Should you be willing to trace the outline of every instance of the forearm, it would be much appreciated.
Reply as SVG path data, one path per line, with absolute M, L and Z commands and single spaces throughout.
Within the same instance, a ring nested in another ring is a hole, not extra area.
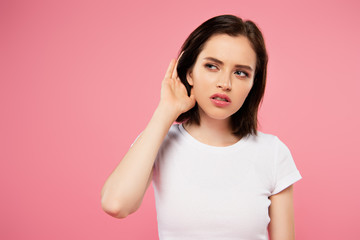
M 117 215 L 124 216 L 136 211 L 146 191 L 148 179 L 151 173 L 156 156 L 161 145 L 169 129 L 177 116 L 174 114 L 169 114 L 168 110 L 164 108 L 158 107 L 155 111 L 150 121 L 145 129 L 106 181 L 101 192 L 101 200 L 103 209 L 110 214 L 117 217 Z

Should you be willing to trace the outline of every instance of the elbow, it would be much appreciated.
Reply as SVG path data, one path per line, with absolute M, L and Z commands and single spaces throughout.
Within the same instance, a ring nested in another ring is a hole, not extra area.
M 130 213 L 123 208 L 120 206 L 122 205 L 117 202 L 111 201 L 106 201 L 103 197 L 101 200 L 101 206 L 104 212 L 105 212 L 111 216 L 116 218 L 121 219 L 126 218 L 129 214 Z

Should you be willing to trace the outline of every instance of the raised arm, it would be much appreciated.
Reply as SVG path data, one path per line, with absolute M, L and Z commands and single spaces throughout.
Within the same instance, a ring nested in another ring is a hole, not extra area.
M 187 111 L 195 105 L 195 99 L 193 95 L 188 97 L 185 87 L 181 82 L 177 75 L 176 68 L 177 63 L 174 58 L 170 63 L 164 79 L 162 82 L 160 102 L 153 115 L 150 121 L 142 133 L 125 155 L 124 157 L 107 179 L 101 191 L 101 204 L 104 211 L 114 217 L 119 218 L 124 218 L 128 215 L 134 212 L 140 207 L 142 200 L 151 180 L 154 162 L 158 151 L 169 129 L 178 116 L 183 112 Z

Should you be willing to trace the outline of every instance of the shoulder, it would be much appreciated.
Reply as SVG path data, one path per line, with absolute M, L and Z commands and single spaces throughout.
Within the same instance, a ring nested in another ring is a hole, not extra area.
M 170 133 L 171 132 L 175 133 L 179 133 L 180 131 L 180 124 L 179 123 L 175 123 L 170 127 L 169 132 Z
M 163 141 L 162 144 L 161 148 L 168 148 L 171 146 L 180 142 L 182 138 L 182 134 L 180 129 L 179 124 L 173 124 L 170 128 Z
M 288 151 L 288 147 L 280 140 L 278 136 L 272 134 L 261 132 L 262 131 L 257 131 L 257 135 L 251 134 L 253 135 L 249 135 L 246 137 L 246 141 L 252 145 L 257 147 L 261 147 L 263 149 L 267 149 L 273 151 Z
M 168 131 L 162 143 L 161 144 L 157 154 L 157 160 L 154 162 L 160 162 L 164 161 L 161 159 L 173 159 L 178 157 L 184 153 L 185 151 L 186 153 L 189 146 L 189 145 L 186 140 L 181 131 L 179 124 L 173 124 Z M 157 163 L 158 166 L 161 163 Z
M 259 131 L 257 131 L 257 135 L 251 135 L 255 140 L 259 141 L 263 141 L 270 142 L 277 141 L 277 139 L 278 137 L 272 134 L 266 133 Z
M 166 138 L 173 139 L 173 138 L 177 138 L 181 135 L 180 126 L 177 122 L 176 124 L 173 124 L 170 128 L 167 134 Z
M 253 134 L 247 136 L 246 139 L 247 141 L 258 144 L 270 146 L 269 145 L 277 144 L 280 141 L 278 137 L 272 134 L 266 133 L 259 131 L 257 131 L 257 135 Z

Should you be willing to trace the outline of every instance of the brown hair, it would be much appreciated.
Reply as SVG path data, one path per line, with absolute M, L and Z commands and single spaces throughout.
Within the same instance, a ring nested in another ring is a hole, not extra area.
M 256 66 L 253 86 L 243 104 L 239 110 L 231 116 L 231 125 L 233 134 L 242 137 L 251 134 L 257 134 L 257 127 L 258 123 L 257 116 L 259 106 L 263 98 L 266 82 L 266 78 L 268 57 L 263 37 L 261 32 L 254 22 L 249 20 L 245 21 L 238 17 L 233 15 L 220 15 L 207 20 L 198 27 L 190 34 L 181 47 L 182 56 L 179 60 L 177 68 L 178 75 L 187 90 L 189 97 L 191 88 L 187 81 L 186 76 L 187 72 L 192 68 L 195 63 L 198 56 L 202 50 L 207 40 L 212 36 L 216 34 L 227 34 L 231 36 L 237 36 L 242 35 L 248 38 L 256 55 Z M 192 124 L 200 125 L 200 120 L 197 102 L 194 107 L 188 111 L 180 115 L 175 121 L 182 122 L 187 121 Z

